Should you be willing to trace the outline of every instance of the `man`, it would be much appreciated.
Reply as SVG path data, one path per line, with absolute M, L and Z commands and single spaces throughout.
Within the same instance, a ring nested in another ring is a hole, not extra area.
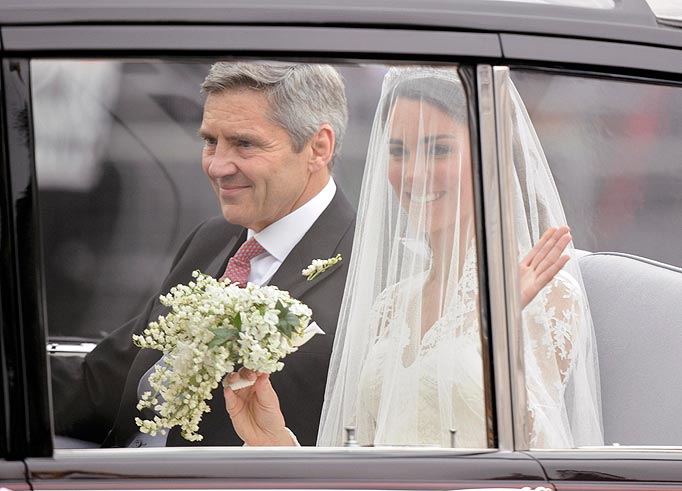
M 212 67 L 201 88 L 206 97 L 200 135 L 205 142 L 201 164 L 218 197 L 223 217 L 205 221 L 183 243 L 161 288 L 162 294 L 178 283 L 188 283 L 195 268 L 219 278 L 237 271 L 247 275 L 238 281 L 277 285 L 312 308 L 314 320 L 327 332 L 326 336 L 318 336 L 287 358 L 285 369 L 270 378 L 281 397 L 281 406 L 290 427 L 304 445 L 314 445 L 323 398 L 330 353 L 349 262 L 354 223 L 354 211 L 332 180 L 330 170 L 341 143 L 348 117 L 342 79 L 332 67 L 320 65 L 217 63 Z M 139 394 L 148 387 L 147 377 L 161 356 L 159 351 L 137 349 L 132 344 L 132 333 L 138 333 L 165 311 L 156 297 L 149 302 L 144 313 L 112 333 L 75 368 L 56 358 L 52 364 L 56 433 L 101 442 L 106 446 L 167 446 L 190 445 L 175 431 L 153 438 L 140 433 L 134 421 Z M 217 389 L 199 428 L 205 445 L 242 444 L 229 423 L 221 388 Z M 334 257 L 339 252 L 345 259 L 309 283 L 300 272 L 315 259 Z

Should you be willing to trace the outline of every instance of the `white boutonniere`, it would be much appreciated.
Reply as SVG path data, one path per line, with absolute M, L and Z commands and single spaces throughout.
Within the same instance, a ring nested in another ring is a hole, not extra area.
M 306 268 L 302 270 L 302 274 L 306 277 L 308 281 L 311 281 L 321 273 L 325 271 L 341 261 L 342 261 L 342 257 L 340 253 L 335 256 L 331 258 L 325 260 L 319 259 L 314 259 L 310 265 Z

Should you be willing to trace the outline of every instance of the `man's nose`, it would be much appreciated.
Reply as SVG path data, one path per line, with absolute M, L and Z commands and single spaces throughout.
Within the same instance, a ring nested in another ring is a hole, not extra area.
M 224 144 L 218 143 L 214 154 L 209 162 L 208 171 L 209 176 L 215 178 L 236 174 L 238 172 L 238 168 L 236 158 L 236 153 L 228 145 Z

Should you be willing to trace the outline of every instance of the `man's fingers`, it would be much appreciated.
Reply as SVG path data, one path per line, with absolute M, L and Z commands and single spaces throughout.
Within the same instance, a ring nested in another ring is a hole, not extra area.
M 250 387 L 253 385 L 256 379 L 257 373 L 242 367 L 238 372 L 234 372 L 226 375 L 223 380 L 223 387 L 229 387 L 241 397 L 241 391 Z
M 254 386 L 255 390 L 260 391 L 261 391 L 269 385 L 269 374 L 265 373 L 259 373 L 257 376 Z
M 243 367 L 239 369 L 238 373 L 240 378 L 245 380 L 250 381 L 256 380 L 257 376 L 257 373 L 244 367 Z
M 279 406 L 279 400 L 275 391 L 271 384 L 269 377 L 270 374 L 260 373 L 253 387 L 257 398 L 258 404 L 264 409 L 280 411 Z
M 240 405 L 240 401 L 239 399 L 232 389 L 228 387 L 224 387 L 223 391 L 227 410 L 230 415 L 233 416 L 237 413 Z

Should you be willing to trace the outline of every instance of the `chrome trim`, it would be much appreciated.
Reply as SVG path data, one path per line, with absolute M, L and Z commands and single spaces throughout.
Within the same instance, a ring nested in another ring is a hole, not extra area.
M 94 349 L 97 343 L 89 342 L 48 342 L 46 348 L 48 354 L 55 355 L 61 355 L 66 356 L 71 355 L 80 356 L 84 356 Z
M 497 158 L 498 153 L 496 138 L 495 115 L 495 105 L 492 69 L 491 65 L 477 65 L 478 104 L 483 190 L 483 199 L 485 219 L 485 234 L 487 245 L 488 284 L 489 292 L 492 345 L 492 358 L 495 369 L 494 377 L 498 443 L 498 449 L 509 451 L 514 450 L 514 441 L 512 413 L 511 382 L 509 367 L 506 313 L 501 213 L 500 208 L 499 180 Z
M 537 453 L 558 454 L 583 454 L 586 452 L 592 452 L 602 454 L 615 452 L 620 454 L 629 452 L 646 453 L 673 453 L 678 454 L 682 453 L 682 446 L 667 446 L 645 445 L 622 445 L 615 443 L 611 445 L 597 446 L 583 446 L 575 448 L 561 449 L 553 449 L 531 448 L 529 452 Z
M 517 243 L 514 219 L 513 185 L 512 132 L 509 124 L 512 120 L 510 102 L 506 85 L 510 82 L 508 67 L 494 67 L 493 71 L 495 102 L 495 115 L 497 135 L 497 151 L 501 207 L 502 241 L 506 306 L 506 321 L 509 349 L 509 359 L 511 379 L 511 400 L 515 450 L 527 450 L 529 446 L 527 418 L 525 376 L 521 324 L 521 317 Z

